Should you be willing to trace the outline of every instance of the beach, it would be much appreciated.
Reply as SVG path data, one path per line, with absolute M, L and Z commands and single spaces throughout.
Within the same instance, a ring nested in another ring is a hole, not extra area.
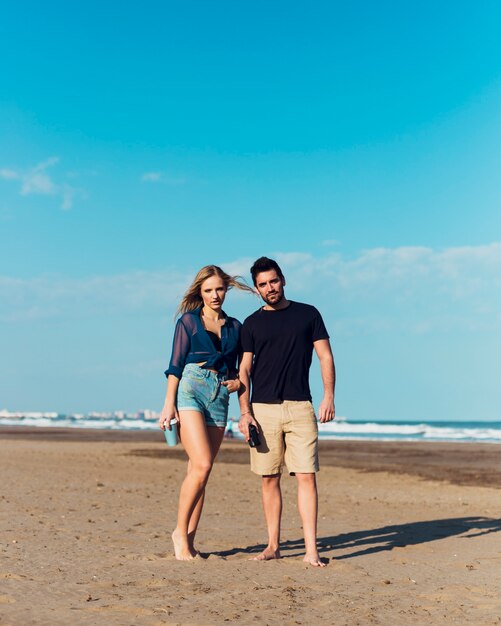
M 320 624 L 353 625 L 376 624 L 501 624 L 501 446 L 494 444 L 322 441 L 320 454 L 318 535 L 320 552 L 328 567 L 317 569 L 303 563 L 304 546 L 297 507 L 295 478 L 283 475 L 284 504 L 281 560 L 262 563 L 248 560 L 265 546 L 266 531 L 261 507 L 259 478 L 249 472 L 247 444 L 225 441 L 210 479 L 197 545 L 203 555 L 190 562 L 177 562 L 172 555 L 170 533 L 174 527 L 179 487 L 187 465 L 182 448 L 168 449 L 160 432 L 0 427 L 0 465 L 2 478 L 0 596 L 0 625 L 113 624 Z

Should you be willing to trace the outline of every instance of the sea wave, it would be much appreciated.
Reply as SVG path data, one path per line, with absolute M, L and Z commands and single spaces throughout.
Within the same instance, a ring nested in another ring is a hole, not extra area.
M 319 425 L 319 439 L 346 440 L 424 441 L 452 441 L 501 443 L 501 422 L 470 421 L 466 422 L 431 422 L 352 421 L 342 418 L 331 422 Z M 118 430 L 157 430 L 157 414 L 151 411 L 129 414 L 123 412 L 91 414 L 76 414 L 68 415 L 53 413 L 11 413 L 0 411 L 0 425 L 7 426 L 87 428 Z M 235 438 L 242 438 L 235 423 L 232 429 Z
M 321 439 L 356 439 L 430 441 L 440 441 L 501 442 L 501 423 L 497 422 L 489 423 L 484 421 L 481 425 L 474 425 L 470 422 L 466 424 L 455 422 L 448 425 L 442 422 L 438 425 L 431 423 L 391 423 L 336 421 L 323 424 L 319 424 L 319 435 Z

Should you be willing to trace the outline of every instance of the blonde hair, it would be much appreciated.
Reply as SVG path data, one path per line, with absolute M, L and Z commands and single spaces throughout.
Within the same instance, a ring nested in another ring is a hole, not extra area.
M 201 287 L 204 281 L 214 276 L 221 278 L 227 291 L 234 287 L 246 291 L 255 295 L 255 291 L 245 283 L 240 276 L 231 276 L 226 273 L 219 267 L 215 265 L 208 265 L 200 269 L 190 286 L 185 293 L 176 311 L 176 315 L 178 315 L 195 310 L 203 305 L 203 300 L 201 294 Z

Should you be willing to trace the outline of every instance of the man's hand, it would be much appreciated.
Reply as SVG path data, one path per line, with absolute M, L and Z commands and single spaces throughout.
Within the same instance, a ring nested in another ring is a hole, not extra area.
M 324 398 L 319 406 L 319 422 L 323 423 L 331 421 L 335 418 L 335 409 L 334 400 Z
M 260 429 L 251 412 L 249 411 L 242 414 L 240 418 L 238 427 L 240 431 L 246 440 L 248 442 L 250 438 L 249 429 L 250 424 L 254 424 L 258 431 L 260 432 Z

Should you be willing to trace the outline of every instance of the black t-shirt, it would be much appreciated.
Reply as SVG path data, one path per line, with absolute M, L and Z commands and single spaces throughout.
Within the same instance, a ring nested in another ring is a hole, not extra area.
M 311 399 L 308 376 L 312 359 L 313 341 L 330 338 L 318 309 L 310 305 L 290 301 L 289 307 L 278 310 L 270 310 L 260 309 L 248 317 L 243 324 L 241 331 L 241 344 L 243 352 L 251 352 L 254 356 L 251 376 L 252 384 L 252 402 L 272 403 L 285 400 L 302 401 Z

